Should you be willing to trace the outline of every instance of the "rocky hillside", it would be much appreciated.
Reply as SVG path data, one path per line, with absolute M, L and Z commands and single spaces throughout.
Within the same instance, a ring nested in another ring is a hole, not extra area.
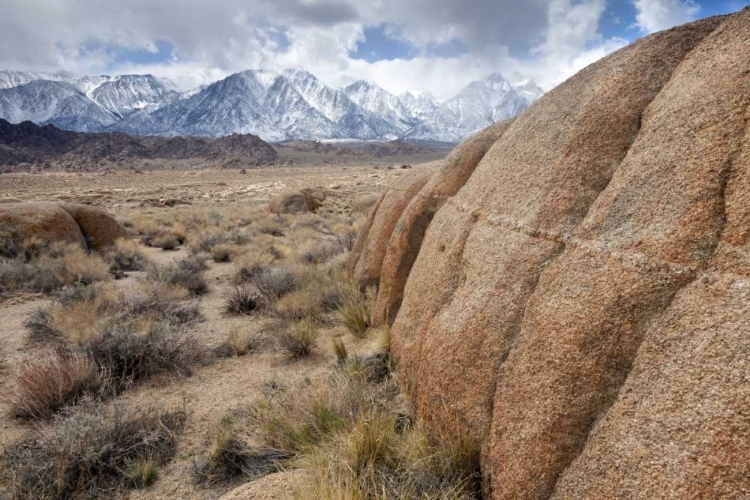
M 419 416 L 434 430 L 473 437 L 481 446 L 481 462 L 486 499 L 744 498 L 750 495 L 750 339 L 750 127 L 750 7 L 732 16 L 711 18 L 648 36 L 590 66 L 540 99 L 515 121 L 493 126 L 457 148 L 438 171 L 411 171 L 388 190 L 370 215 L 349 261 L 349 271 L 364 285 L 380 283 L 375 321 L 392 324 L 392 349 Z
M 61 130 L 53 125 L 38 126 L 30 122 L 25 122 L 15 125 L 0 119 L 0 165 L 36 164 L 51 165 L 83 170 L 99 168 L 102 163 L 134 159 L 181 159 L 196 158 L 214 161 L 218 164 L 257 165 L 272 163 L 277 159 L 277 152 L 269 145 L 254 135 L 232 135 L 216 139 L 196 137 L 176 137 L 170 138 L 135 136 L 119 133 L 81 133 Z

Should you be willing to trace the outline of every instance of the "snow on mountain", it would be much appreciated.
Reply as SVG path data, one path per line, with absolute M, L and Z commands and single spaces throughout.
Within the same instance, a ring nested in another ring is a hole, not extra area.
M 369 139 L 388 138 L 396 138 L 399 132 L 398 128 L 380 116 L 357 105 L 340 89 L 335 90 L 327 86 L 309 72 L 300 70 L 285 70 L 283 74 L 308 102 L 330 120 L 336 123 L 342 130 L 342 134 L 347 138 Z
M 102 83 L 89 93 L 89 97 L 105 109 L 121 117 L 150 105 L 167 103 L 175 98 L 179 93 L 169 89 L 160 81 L 151 75 L 122 75 Z
M 397 97 L 389 93 L 371 82 L 364 80 L 360 80 L 342 88 L 343 92 L 355 103 L 364 109 L 373 113 L 381 117 L 400 131 L 405 132 L 417 122 Z
M 427 116 L 438 108 L 438 104 L 430 94 L 412 90 L 410 90 L 398 96 L 401 102 L 411 116 L 420 121 L 424 120 Z
M 67 82 L 44 80 L 35 80 L 26 84 L 0 90 L 0 117 L 17 124 L 22 121 L 32 121 L 40 125 L 52 123 L 61 128 L 86 132 L 100 130 L 116 122 L 117 118 L 111 113 L 92 101 L 75 86 Z
M 445 102 L 406 134 L 406 138 L 452 142 L 459 142 L 474 133 L 496 122 L 517 116 L 529 106 L 527 99 L 518 94 L 508 82 L 499 74 L 494 74 L 473 82 L 455 96 Z
M 174 83 L 150 75 L 84 76 L 67 73 L 0 71 L 0 117 L 15 123 L 29 119 L 40 124 L 53 123 L 62 128 L 81 131 L 119 131 L 140 135 L 193 135 L 217 137 L 237 133 L 251 133 L 270 141 L 293 139 L 342 139 L 387 140 L 404 138 L 458 142 L 491 123 L 517 115 L 544 93 L 533 81 L 517 78 L 512 85 L 498 73 L 472 83 L 457 95 L 439 105 L 429 94 L 411 91 L 396 97 L 371 82 L 360 80 L 339 89 L 330 88 L 309 72 L 299 70 L 269 71 L 256 69 L 237 73 L 215 83 L 185 92 L 179 91 Z
M 513 89 L 520 95 L 526 99 L 529 105 L 537 100 L 545 93 L 543 89 L 536 84 L 533 80 L 527 79 L 512 84 Z
M 61 81 L 70 83 L 81 77 L 73 73 L 63 71 L 55 72 L 40 72 L 24 71 L 0 70 L 0 89 L 6 89 L 24 85 L 33 81 L 40 80 Z

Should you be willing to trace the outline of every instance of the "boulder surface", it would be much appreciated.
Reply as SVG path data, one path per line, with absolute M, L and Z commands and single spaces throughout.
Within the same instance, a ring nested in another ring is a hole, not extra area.
M 64 242 L 80 245 L 83 249 L 87 248 L 85 239 L 79 227 L 70 214 L 57 205 L 45 203 L 8 203 L 0 205 L 0 231 L 10 234 L 11 238 L 20 243 L 26 240 L 34 239 L 49 242 Z
M 120 238 L 129 238 L 127 232 L 115 219 L 102 209 L 86 205 L 65 203 L 60 206 L 70 215 L 78 225 L 90 250 L 101 251 L 114 245 L 115 241 Z
M 425 424 L 434 431 L 470 436 L 479 443 L 486 499 L 747 498 L 750 492 L 750 271 L 750 7 L 730 16 L 709 18 L 643 38 L 588 67 L 540 99 L 499 134 L 455 196 L 448 192 L 433 217 L 405 209 L 430 180 L 407 182 L 406 176 L 390 189 L 370 215 L 348 265 L 360 283 L 380 284 L 381 294 L 394 279 L 406 280 L 399 308 L 397 292 L 382 300 L 377 312 L 386 322 L 394 315 L 391 347 L 403 382 Z M 388 219 L 378 217 L 391 191 L 399 206 Z M 397 224 L 421 217 L 418 230 L 394 231 Z M 471 164 L 474 147 L 466 150 L 466 162 Z

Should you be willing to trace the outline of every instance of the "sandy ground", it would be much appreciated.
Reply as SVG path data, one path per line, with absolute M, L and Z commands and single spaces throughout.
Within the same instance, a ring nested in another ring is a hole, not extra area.
M 405 171 L 399 166 L 330 166 L 257 168 L 244 174 L 230 170 L 191 170 L 97 173 L 0 174 L 0 200 L 45 201 L 71 200 L 105 207 L 116 214 L 137 210 L 154 212 L 173 210 L 162 205 L 165 200 L 176 199 L 199 207 L 243 206 L 267 203 L 268 199 L 284 189 L 321 186 L 338 191 L 344 199 L 350 200 L 362 193 L 379 192 Z M 227 493 L 227 499 L 289 499 L 293 481 L 300 480 L 299 470 L 271 475 L 252 483 L 209 489 L 195 487 L 191 474 L 195 459 L 205 451 L 210 430 L 227 414 L 254 401 L 260 395 L 264 384 L 271 380 L 280 380 L 290 384 L 326 371 L 335 361 L 329 337 L 343 333 L 340 326 L 324 331 L 317 355 L 299 362 L 290 362 L 282 353 L 264 352 L 220 360 L 196 368 L 191 377 L 177 378 L 173 376 L 154 379 L 126 392 L 116 400 L 106 404 L 129 403 L 184 407 L 189 415 L 187 427 L 179 442 L 177 457 L 160 471 L 160 479 L 149 489 L 127 493 L 133 499 L 216 499 Z M 210 262 L 206 277 L 211 287 L 210 293 L 201 298 L 201 308 L 206 320 L 192 327 L 193 333 L 208 346 L 219 345 L 234 329 L 260 329 L 259 320 L 252 318 L 228 318 L 223 313 L 224 298 L 233 272 L 233 265 Z M 32 311 L 49 303 L 49 297 L 26 294 L 0 299 L 0 341 L 8 358 L 8 368 L 0 376 L 0 387 L 9 384 L 23 359 L 34 356 L 36 347 L 28 346 L 24 322 Z M 24 437 L 31 427 L 8 417 L 5 408 L 0 407 L 0 449 Z M 164 265 L 185 255 L 185 250 L 167 252 L 163 250 L 143 247 L 153 261 Z M 350 352 L 364 353 L 373 348 L 376 338 L 357 341 L 349 334 L 345 338 Z M 116 287 L 123 289 L 134 286 L 142 277 L 141 273 L 129 273 L 129 277 L 114 282 Z

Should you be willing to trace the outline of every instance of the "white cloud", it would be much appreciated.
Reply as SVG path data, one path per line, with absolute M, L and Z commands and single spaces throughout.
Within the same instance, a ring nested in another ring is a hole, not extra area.
M 634 4 L 637 12 L 636 17 L 636 26 L 644 33 L 651 33 L 667 29 L 694 20 L 700 9 L 699 5 L 692 0 L 634 0 Z
M 204 84 L 240 70 L 259 67 L 279 70 L 286 67 L 307 69 L 331 85 L 343 84 L 348 76 L 371 79 L 395 94 L 410 89 L 429 91 L 439 98 L 448 97 L 470 81 L 496 71 L 508 74 L 519 72 L 534 78 L 548 89 L 592 61 L 625 44 L 621 39 L 604 39 L 598 30 L 606 0 L 375 0 L 364 2 L 352 0 L 122 0 L 113 3 L 96 0 L 4 0 L 0 25 L 0 69 L 64 69 L 81 73 L 120 72 L 147 72 L 177 80 L 186 86 Z M 351 57 L 364 38 L 365 27 L 382 24 L 388 32 L 412 45 L 418 57 L 369 62 Z M 118 59 L 116 48 L 153 52 L 159 40 L 174 45 L 174 56 L 153 64 Z M 456 41 L 468 49 L 466 53 L 452 57 L 431 56 L 428 47 Z

